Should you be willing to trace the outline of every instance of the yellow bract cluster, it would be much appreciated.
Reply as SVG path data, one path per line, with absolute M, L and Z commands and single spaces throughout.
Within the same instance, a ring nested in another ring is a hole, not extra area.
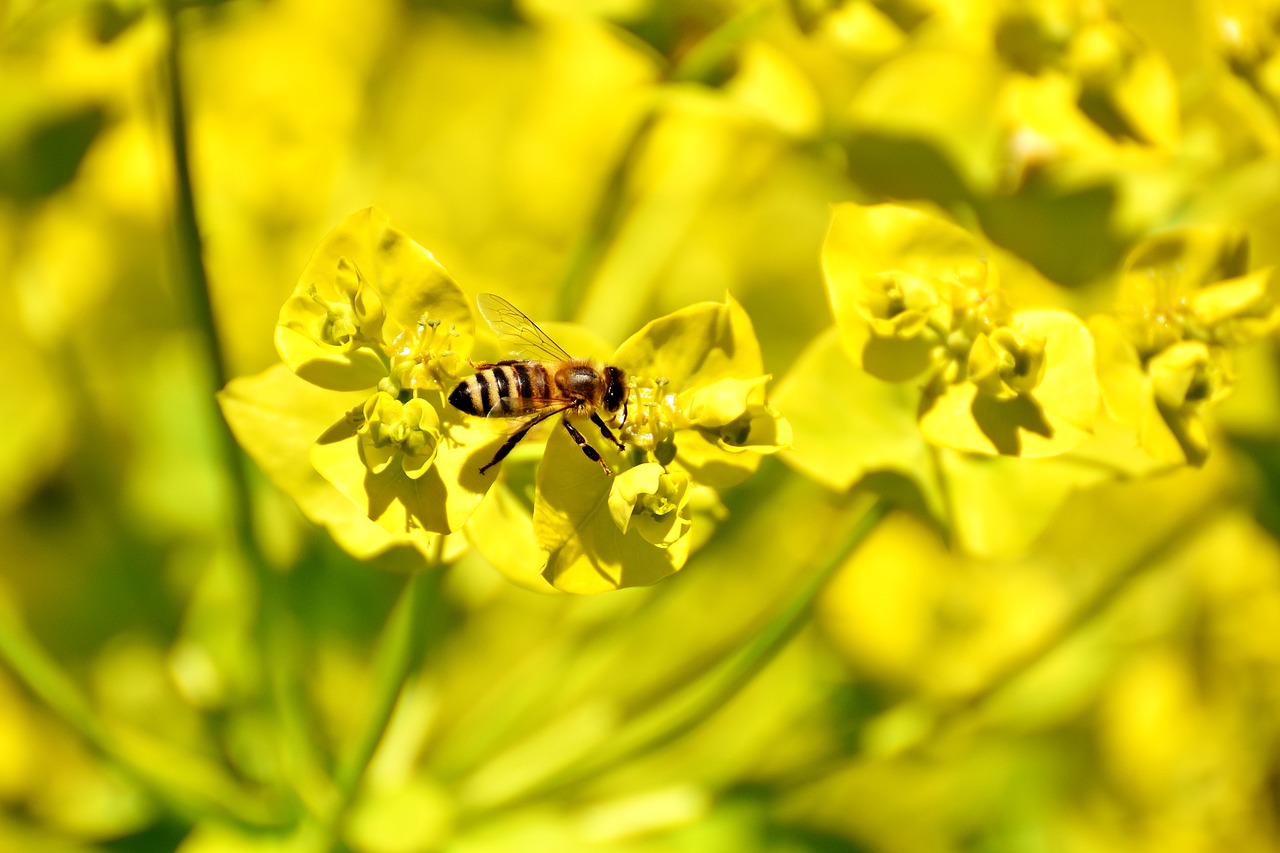
M 603 450 L 615 476 L 603 475 L 552 421 L 546 463 L 539 467 L 526 516 L 500 519 L 531 472 L 515 459 L 483 475 L 481 471 L 521 421 L 467 416 L 446 402 L 451 390 L 468 374 L 474 324 L 468 301 L 431 254 L 388 226 L 382 214 L 368 210 L 355 214 L 325 238 L 281 312 L 276 341 L 284 366 L 232 384 L 223 395 L 224 408 L 243 443 L 272 471 L 284 463 L 267 448 L 279 447 L 280 418 L 263 415 L 302 405 L 326 426 L 313 432 L 314 445 L 288 440 L 350 504 L 338 523 L 320 507 L 301 460 L 276 481 L 356 553 L 369 553 L 407 542 L 435 560 L 460 552 L 460 531 L 500 568 L 525 583 L 585 593 L 652 582 L 684 566 L 695 509 L 710 523 L 716 514 L 715 490 L 740 482 L 758 466 L 760 456 L 790 445 L 787 422 L 764 403 L 766 382 L 751 324 L 737 303 L 696 305 L 648 324 L 609 359 L 631 376 L 621 437 L 630 451 Z M 333 394 L 304 393 L 286 371 Z M 500 478 L 503 495 L 481 502 Z
M 358 554 L 378 553 L 400 543 L 413 546 L 435 561 L 458 553 L 464 542 L 450 535 L 460 530 L 490 485 L 478 475 L 479 459 L 494 452 L 502 437 L 468 422 L 445 402 L 448 393 L 462 373 L 473 342 L 474 319 L 466 296 L 430 253 L 388 225 L 385 215 L 368 208 L 351 216 L 324 239 L 301 276 L 297 287 L 282 309 L 275 339 L 283 364 L 258 376 L 233 382 L 223 394 L 223 408 L 242 442 L 308 514 L 327 525 L 344 545 Z M 336 505 L 310 479 L 314 470 L 347 500 L 346 511 L 333 512 Z M 298 419 L 316 424 L 300 436 L 280 436 L 278 431 L 298 429 Z M 282 442 L 291 449 L 283 458 L 277 451 Z
M 700 303 L 649 322 L 619 347 L 608 362 L 624 369 L 629 379 L 629 395 L 621 437 L 630 449 L 620 457 L 615 477 L 605 479 L 560 430 L 553 431 L 536 477 L 531 546 L 516 555 L 476 538 L 476 546 L 511 577 L 532 586 L 547 582 L 563 590 L 586 593 L 651 583 L 682 568 L 694 543 L 689 533 L 701 525 L 705 534 L 722 512 L 716 492 L 741 482 L 757 469 L 763 456 L 790 446 L 790 425 L 765 403 L 761 356 L 753 327 L 742 308 L 730 298 L 726 303 Z

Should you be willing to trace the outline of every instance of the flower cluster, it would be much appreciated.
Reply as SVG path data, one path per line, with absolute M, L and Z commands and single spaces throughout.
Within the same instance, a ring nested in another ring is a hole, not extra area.
M 1119 302 L 1113 311 L 1083 320 L 1063 308 L 1027 307 L 1060 298 L 1062 291 L 1034 271 L 941 218 L 897 205 L 836 207 L 822 257 L 836 328 L 814 343 L 785 379 L 776 401 L 806 439 L 787 458 L 810 477 L 841 490 L 872 474 L 891 473 L 907 477 L 930 512 L 954 530 L 965 547 L 977 553 L 1012 553 L 1027 545 L 1071 493 L 1111 478 L 1204 462 L 1210 441 L 1202 413 L 1228 393 L 1233 383 L 1232 350 L 1273 331 L 1280 322 L 1269 268 L 1249 272 L 1244 239 L 1235 232 L 1205 227 L 1163 233 L 1145 240 L 1130 253 L 1117 283 Z M 828 397 L 857 405 L 821 405 Z
M 461 539 L 442 539 L 459 530 L 483 497 L 488 485 L 479 475 L 477 459 L 491 453 L 501 437 L 468 422 L 446 403 L 446 395 L 464 369 L 474 341 L 474 322 L 468 298 L 431 253 L 390 227 L 383 213 L 369 208 L 353 214 L 327 235 L 305 268 L 294 291 L 281 309 L 275 343 L 284 365 L 248 380 L 237 380 L 223 394 L 223 408 L 244 445 L 313 519 L 328 525 L 346 548 L 363 557 L 405 543 L 436 560 L 457 552 Z M 335 501 L 311 480 L 316 472 L 347 501 Z M 301 442 L 283 437 L 287 430 L 302 432 Z
M 470 372 L 475 330 L 470 301 L 430 252 L 389 227 L 383 214 L 369 209 L 351 216 L 324 239 L 281 311 L 275 340 L 283 365 L 258 377 L 233 383 L 223 395 L 223 407 L 245 446 L 314 519 L 330 525 L 345 547 L 362 556 L 405 542 L 436 560 L 449 558 L 468 542 L 520 581 L 585 593 L 650 582 L 680 569 L 689 555 L 695 513 L 716 514 L 716 490 L 739 482 L 757 468 L 761 456 L 789 444 L 789 427 L 765 402 L 762 360 L 750 321 L 737 303 L 695 305 L 650 323 L 609 358 L 629 376 L 626 418 L 614 421 L 627 451 L 600 450 L 614 476 L 605 476 L 552 421 L 530 500 L 520 509 L 522 467 L 514 459 L 481 474 L 507 436 L 483 419 L 465 415 L 447 403 L 451 390 Z M 308 478 L 316 472 L 347 501 L 344 514 Z M 305 443 L 280 438 L 284 429 L 311 431 Z M 318 427 L 301 428 L 297 412 L 311 412 Z M 309 466 L 296 461 L 304 448 Z
M 1126 260 L 1121 279 L 1120 298 L 1114 313 L 1094 317 L 1089 324 L 1100 350 L 1099 366 L 1104 400 L 1111 416 L 1136 436 L 1139 446 L 1163 462 L 1200 464 L 1207 457 L 1209 437 L 1202 413 L 1228 395 L 1234 383 L 1232 350 L 1270 333 L 1280 322 L 1280 311 L 1271 292 L 1271 269 L 1248 272 L 1247 246 L 1243 234 L 1228 230 L 1204 227 L 1183 229 L 1154 236 L 1137 246 Z
M 534 586 L 547 582 L 562 590 L 586 593 L 651 583 L 682 568 L 691 550 L 691 534 L 700 516 L 705 529 L 719 512 L 717 491 L 740 482 L 756 470 L 762 457 L 790 445 L 790 425 L 764 401 L 765 376 L 756 335 L 744 310 L 731 299 L 724 303 L 699 303 L 650 322 L 620 346 L 608 361 L 627 372 L 629 389 L 625 419 L 618 433 L 627 450 L 614 462 L 615 476 L 607 477 L 576 448 L 563 430 L 553 430 L 537 473 L 531 528 L 522 548 L 472 537 L 478 548 L 512 577 Z
M 1059 455 L 1088 439 L 1098 400 L 1092 342 L 1082 321 L 1064 310 L 1014 308 L 980 245 L 963 229 L 914 210 L 891 205 L 864 207 L 845 205 L 836 209 L 823 257 L 828 285 L 845 347 L 868 373 L 887 382 L 921 382 L 920 429 L 930 443 L 963 451 L 1029 457 Z

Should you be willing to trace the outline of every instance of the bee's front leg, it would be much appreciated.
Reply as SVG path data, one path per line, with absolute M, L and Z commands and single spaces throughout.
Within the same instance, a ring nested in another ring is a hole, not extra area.
M 583 435 L 566 419 L 562 419 L 562 422 L 572 438 L 588 458 L 600 464 L 606 474 L 612 476 L 612 471 L 602 459 L 600 455 L 596 449 L 590 445 Z
M 613 433 L 600 416 L 598 412 L 593 412 L 591 416 L 591 420 L 599 429 L 604 437 L 615 445 L 620 452 L 625 452 L 625 447 L 621 441 L 615 437 Z

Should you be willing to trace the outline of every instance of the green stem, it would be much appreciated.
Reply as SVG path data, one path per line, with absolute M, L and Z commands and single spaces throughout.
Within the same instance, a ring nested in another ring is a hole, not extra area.
M 400 696 L 421 646 L 425 614 L 443 576 L 443 568 L 438 565 L 409 576 L 379 639 L 374 662 L 375 692 L 368 719 L 350 750 L 340 761 L 335 777 L 336 799 L 324 820 L 322 849 L 336 849 L 342 822 L 356 797 L 362 781 L 379 746 L 386 734 Z
M 939 714 L 937 732 L 953 724 L 962 716 L 979 708 L 1035 667 L 1096 618 L 1105 613 L 1136 579 L 1186 548 L 1187 544 L 1228 511 L 1224 506 L 1214 509 L 1204 508 L 1186 521 L 1173 527 L 1170 535 L 1157 542 L 1100 584 L 1045 638 L 1013 659 L 996 673 L 981 690 L 947 707 Z
M 581 763 L 564 769 L 542 780 L 535 788 L 498 803 L 486 804 L 467 819 L 484 817 L 541 799 L 560 791 L 594 779 L 635 758 L 666 746 L 700 727 L 742 691 L 787 645 L 807 623 L 815 600 L 834 574 L 857 549 L 887 513 L 888 504 L 878 499 L 858 515 L 813 572 L 808 582 L 743 646 L 706 676 L 639 719 L 612 741 L 608 747 Z
M 567 270 L 558 288 L 552 316 L 563 319 L 572 318 L 584 301 L 589 282 L 608 246 L 608 239 L 616 230 L 621 219 L 627 179 L 637 162 L 657 122 L 657 110 L 650 106 L 634 128 L 625 148 L 610 172 L 605 187 L 584 235 L 575 249 Z
M 253 494 L 249 479 L 248 459 L 241 451 L 211 392 L 208 396 L 222 469 L 228 478 L 230 524 L 240 551 L 254 574 L 261 595 L 256 632 L 264 670 L 268 675 L 271 701 L 283 735 L 277 746 L 284 766 L 296 785 L 299 780 L 314 777 L 316 768 L 307 766 L 312 751 L 303 722 L 306 718 L 298 692 L 295 657 L 287 628 L 290 622 L 282 586 L 266 559 L 253 526 Z M 182 73 L 181 29 L 178 19 L 181 0 L 170 0 L 164 5 L 169 33 L 167 51 L 169 127 L 175 180 L 174 218 L 179 278 L 186 286 L 192 324 L 197 331 L 209 370 L 212 390 L 224 388 L 230 375 L 216 321 L 210 284 L 203 259 L 203 243 L 198 224 L 191 171 L 187 116 Z
M 942 702 L 903 701 L 860 725 L 855 732 L 846 732 L 844 741 L 880 724 L 906 723 L 902 733 L 872 750 L 877 759 L 898 756 L 920 755 L 961 726 L 983 707 L 1024 676 L 1111 607 L 1131 586 L 1133 582 L 1187 547 L 1188 543 L 1231 509 L 1224 507 L 1219 511 L 1202 511 L 1181 523 L 1172 526 L 1170 534 L 1154 544 L 1097 586 L 1043 639 L 1011 660 L 991 677 L 981 689 L 961 699 Z M 842 752 L 832 754 L 779 783 L 780 788 L 792 790 L 815 782 L 830 774 L 844 771 L 854 762 L 866 757 Z
M 192 822 L 211 817 L 258 829 L 283 825 L 275 798 L 245 791 L 218 767 L 174 750 L 142 733 L 119 729 L 110 732 L 99 723 L 92 708 L 71 679 L 33 637 L 20 626 L 16 614 L 0 611 L 0 656 L 44 704 L 133 781 L 174 814 Z M 224 384 L 226 373 L 217 336 L 194 212 L 181 88 L 176 6 L 167 4 L 169 39 L 167 50 L 170 125 L 177 190 L 175 201 L 175 238 L 181 279 L 189 284 L 194 325 L 199 329 L 216 388 Z M 222 424 L 220 447 L 233 488 L 232 522 L 248 558 L 262 572 L 266 564 L 251 529 L 249 489 L 241 456 L 216 406 L 211 406 L 216 423 Z
M 774 5 L 770 3 L 759 3 L 740 12 L 722 23 L 699 41 L 680 61 L 670 74 L 672 81 L 710 84 L 717 75 L 717 70 L 730 60 L 745 41 L 754 36 L 756 32 L 775 11 Z
M 437 568 L 416 573 L 407 580 L 380 639 L 375 658 L 375 675 L 376 691 L 369 718 L 359 738 L 340 765 L 334 782 L 345 805 L 351 801 L 385 732 L 415 656 L 416 648 L 415 639 L 421 636 L 419 617 L 424 609 L 424 599 L 432 594 L 443 573 Z
M 654 101 L 637 123 L 623 151 L 615 162 L 585 233 L 576 248 L 558 289 L 552 316 L 561 319 L 573 318 L 585 301 L 589 284 L 610 244 L 609 239 L 617 232 L 623 213 L 627 182 L 656 126 L 660 115 L 660 102 Z M 773 12 L 771 4 L 760 3 L 734 16 L 709 33 L 673 67 L 666 70 L 662 82 L 689 83 L 705 83 L 714 77 L 717 69 L 731 58 L 745 40 L 752 36 Z
M 102 755 L 106 756 L 126 777 L 174 814 L 192 822 L 212 817 L 241 826 L 262 829 L 281 825 L 273 801 L 244 791 L 218 768 L 199 758 L 162 747 L 138 733 L 108 732 L 98 721 L 89 703 L 52 657 L 19 624 L 16 614 L 0 607 L 0 656 L 32 693 Z

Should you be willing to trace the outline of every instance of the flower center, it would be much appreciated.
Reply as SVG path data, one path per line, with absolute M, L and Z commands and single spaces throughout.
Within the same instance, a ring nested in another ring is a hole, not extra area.
M 385 349 L 390 359 L 389 375 L 398 389 L 445 391 L 457 380 L 461 360 L 453 346 L 460 335 L 453 323 L 446 330 L 440 320 L 424 314 L 415 325 L 402 330 Z
M 674 439 L 676 430 L 681 420 L 677 407 L 675 394 L 671 392 L 669 380 L 663 376 L 654 380 L 632 379 L 629 390 L 628 409 L 628 418 L 621 431 L 623 441 L 637 447 L 656 458 L 665 465 L 674 457 Z

